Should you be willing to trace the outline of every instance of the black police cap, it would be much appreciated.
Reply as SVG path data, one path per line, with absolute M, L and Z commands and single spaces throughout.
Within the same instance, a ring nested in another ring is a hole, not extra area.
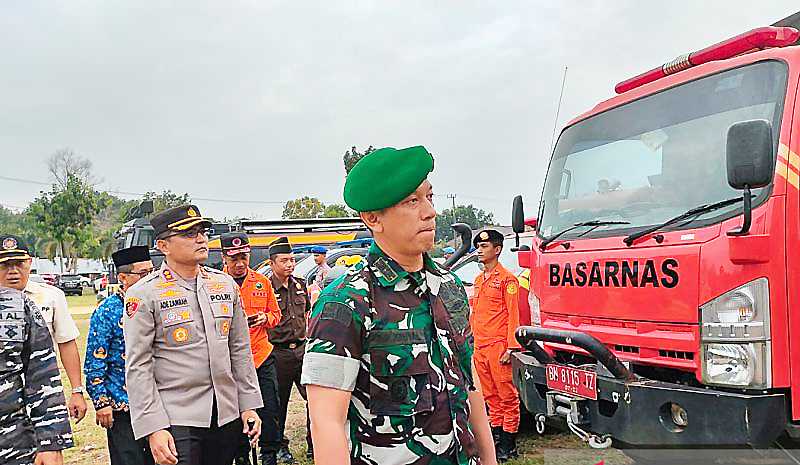
M 205 218 L 200 213 L 200 211 L 196 205 L 187 204 L 165 210 L 153 216 L 150 222 L 154 229 L 156 237 L 162 236 L 168 232 L 175 232 L 177 233 L 188 230 L 197 225 L 202 225 L 207 228 L 211 226 L 211 221 Z

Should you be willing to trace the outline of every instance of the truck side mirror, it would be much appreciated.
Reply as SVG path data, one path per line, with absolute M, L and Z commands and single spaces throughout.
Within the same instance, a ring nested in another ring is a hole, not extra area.
M 773 145 L 772 128 L 768 121 L 759 119 L 740 122 L 733 125 L 728 129 L 726 145 L 726 158 L 728 183 L 732 188 L 743 191 L 743 201 L 744 221 L 740 230 L 727 232 L 729 236 L 738 236 L 748 234 L 752 218 L 751 189 L 765 187 L 772 181 L 774 164 L 773 157 Z
M 515 233 L 519 234 L 525 232 L 525 219 L 524 212 L 523 199 L 521 195 L 519 195 L 514 198 L 513 202 L 512 215 L 512 228 Z
M 525 232 L 525 221 L 523 201 L 522 196 L 518 195 L 513 199 L 512 216 L 512 228 L 515 233 L 515 247 L 510 250 L 514 252 L 522 250 L 526 247 L 525 245 L 521 250 L 520 245 L 520 239 L 519 234 Z

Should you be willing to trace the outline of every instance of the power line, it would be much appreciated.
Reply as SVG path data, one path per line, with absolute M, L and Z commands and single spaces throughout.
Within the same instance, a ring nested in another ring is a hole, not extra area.
M 198 197 L 190 196 L 193 200 L 198 201 L 228 203 L 250 204 L 269 205 L 284 205 L 286 201 L 270 201 L 248 200 L 225 199 Z M 0 179 L 15 182 L 37 185 L 51 186 L 52 183 L 20 178 L 4 176 L 0 176 Z M 102 192 L 112 194 L 140 197 L 144 197 L 145 193 L 130 192 L 114 190 L 97 189 L 98 192 Z

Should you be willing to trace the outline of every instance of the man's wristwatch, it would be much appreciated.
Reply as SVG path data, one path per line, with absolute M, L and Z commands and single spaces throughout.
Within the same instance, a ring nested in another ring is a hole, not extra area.
M 84 395 L 86 391 L 84 387 L 82 386 L 77 386 L 72 389 L 72 394 L 77 394 Z

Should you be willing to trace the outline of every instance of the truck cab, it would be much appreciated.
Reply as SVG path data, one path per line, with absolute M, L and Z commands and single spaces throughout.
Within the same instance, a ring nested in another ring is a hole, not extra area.
M 800 329 L 800 119 L 795 115 L 800 64 L 800 32 L 790 27 L 760 28 L 680 58 L 617 86 L 618 94 L 571 121 L 560 134 L 549 165 L 538 210 L 537 236 L 519 252 L 520 264 L 531 269 L 532 325 L 518 328 L 517 337 L 527 350 L 513 355 L 513 374 L 524 406 L 535 415 L 541 430 L 549 419 L 562 421 L 594 447 L 653 448 L 766 448 L 781 438 L 800 438 L 800 339 L 791 335 Z M 514 212 L 516 224 L 525 217 L 519 201 Z

